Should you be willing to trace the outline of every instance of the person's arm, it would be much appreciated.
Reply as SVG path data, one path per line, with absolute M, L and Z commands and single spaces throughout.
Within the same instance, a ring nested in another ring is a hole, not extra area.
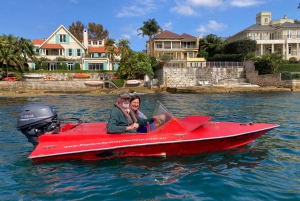
M 141 117 L 143 119 L 147 119 L 146 115 L 144 114 L 139 110 L 137 112 L 139 117 Z
M 133 125 L 127 126 L 127 124 L 126 119 L 121 115 L 123 115 L 121 111 L 118 111 L 118 109 L 113 109 L 111 112 L 110 118 L 107 124 L 107 129 L 108 133 L 121 133 L 136 132 L 136 129 L 140 126 L 136 123 L 132 124 Z

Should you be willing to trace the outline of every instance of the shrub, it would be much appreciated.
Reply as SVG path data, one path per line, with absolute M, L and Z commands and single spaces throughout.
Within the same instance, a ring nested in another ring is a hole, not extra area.
M 80 70 L 80 64 L 79 63 L 75 63 L 75 70 Z

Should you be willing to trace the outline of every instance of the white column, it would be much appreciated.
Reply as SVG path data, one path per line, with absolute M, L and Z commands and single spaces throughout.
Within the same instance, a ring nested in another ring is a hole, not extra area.
M 263 44 L 261 44 L 261 46 L 260 50 L 261 48 L 260 52 L 260 56 L 264 55 L 263 54 Z
M 274 53 L 274 44 L 272 44 L 271 51 L 271 53 Z
M 297 50 L 296 54 L 298 57 L 299 53 L 299 43 L 297 43 L 296 46 L 296 52 Z
M 286 58 L 288 58 L 288 43 L 286 43 Z

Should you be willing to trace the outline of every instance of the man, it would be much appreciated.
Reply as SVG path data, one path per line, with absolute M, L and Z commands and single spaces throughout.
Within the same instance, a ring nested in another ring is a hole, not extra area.
M 115 104 L 115 108 L 112 109 L 109 120 L 107 124 L 107 129 L 108 133 L 136 133 L 138 128 L 146 125 L 148 121 L 150 123 L 151 123 L 156 119 L 159 121 L 163 120 L 164 121 L 165 116 L 156 117 L 145 119 L 143 119 L 137 116 L 130 108 L 130 97 L 131 99 L 130 93 L 125 91 L 121 91 L 119 94 L 117 101 Z

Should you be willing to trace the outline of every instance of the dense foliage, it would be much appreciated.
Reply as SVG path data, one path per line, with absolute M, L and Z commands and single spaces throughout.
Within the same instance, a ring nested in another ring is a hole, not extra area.
M 224 47 L 224 54 L 238 54 L 243 55 L 245 62 L 247 54 L 252 53 L 256 51 L 256 47 L 257 43 L 256 40 L 247 39 L 245 40 L 241 40 L 226 44 Z
M 109 33 L 107 29 L 104 29 L 102 25 L 100 24 L 92 23 L 88 23 L 88 26 L 86 26 L 80 21 L 76 21 L 74 24 L 74 22 L 69 26 L 69 30 L 72 34 L 77 40 L 83 40 L 83 32 L 85 28 L 88 32 L 88 37 L 91 39 L 104 39 L 108 37 L 109 35 Z
M 210 61 L 235 61 L 239 62 L 243 61 L 243 55 L 239 54 L 218 54 L 214 55 L 214 56 L 210 58 Z
M 12 35 L 4 35 L 0 36 L 0 66 L 3 72 L 7 75 L 9 70 L 10 69 L 14 71 L 24 72 L 30 70 L 28 69 L 28 65 L 27 63 L 28 59 L 35 60 L 35 54 L 34 47 L 30 40 L 26 39 L 22 37 L 15 37 Z
M 260 75 L 263 74 L 268 74 L 277 73 L 279 65 L 283 62 L 283 60 L 282 55 L 277 55 L 276 51 L 275 53 L 269 53 L 265 54 L 260 57 L 257 57 L 256 56 L 254 66 L 255 64 L 255 69 L 257 70 Z

